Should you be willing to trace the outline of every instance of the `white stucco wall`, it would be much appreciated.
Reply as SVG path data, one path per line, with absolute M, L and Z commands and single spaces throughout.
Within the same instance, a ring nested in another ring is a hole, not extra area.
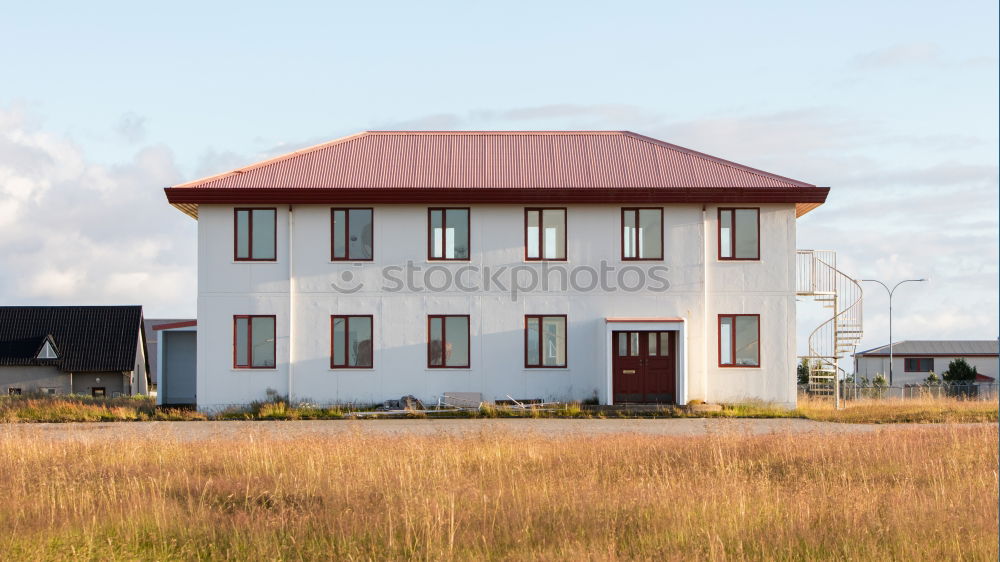
M 384 292 L 381 269 L 410 261 L 422 268 L 434 266 L 454 272 L 466 266 L 520 266 L 542 272 L 542 264 L 523 261 L 524 207 L 511 205 L 465 205 L 457 201 L 453 206 L 471 207 L 471 260 L 467 262 L 426 262 L 427 206 L 406 205 L 374 206 L 375 262 L 330 262 L 330 206 L 312 205 L 294 207 L 295 324 L 292 399 L 322 403 L 377 402 L 407 394 L 431 401 L 445 392 L 482 392 L 487 399 L 517 398 L 584 399 L 596 393 L 602 402 L 608 401 L 605 333 L 607 317 L 649 318 L 678 317 L 686 320 L 687 398 L 717 402 L 757 398 L 789 405 L 795 402 L 795 307 L 794 284 L 795 217 L 793 205 L 761 205 L 761 261 L 718 262 L 716 206 L 706 207 L 708 240 L 704 239 L 702 205 L 665 205 L 663 262 L 621 262 L 620 257 L 621 206 L 569 206 L 567 232 L 567 268 L 608 262 L 609 266 L 668 267 L 669 291 L 629 293 L 598 290 L 522 294 L 514 301 L 502 291 Z M 273 263 L 233 262 L 233 207 L 201 205 L 199 210 L 198 389 L 199 408 L 212 409 L 264 399 L 269 388 L 282 395 L 288 394 L 290 340 L 288 206 L 278 206 L 277 261 Z M 330 370 L 330 314 L 374 314 L 374 368 L 369 370 Z M 567 369 L 524 369 L 523 364 L 524 314 L 566 314 L 568 318 Z M 467 369 L 427 369 L 427 314 L 471 314 L 471 367 Z M 750 313 L 761 314 L 761 368 L 718 368 L 717 314 Z M 276 369 L 233 369 L 233 314 L 276 315 Z M 346 270 L 365 287 L 347 296 L 330 287 Z M 708 278 L 707 341 L 705 321 L 705 270 Z

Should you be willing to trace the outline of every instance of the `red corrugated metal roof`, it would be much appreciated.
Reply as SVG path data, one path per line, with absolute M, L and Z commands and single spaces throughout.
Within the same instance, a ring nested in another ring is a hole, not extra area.
M 562 188 L 777 187 L 816 187 L 811 185 L 626 131 L 372 131 L 349 136 L 208 178 L 174 186 L 178 188 L 411 188 Z

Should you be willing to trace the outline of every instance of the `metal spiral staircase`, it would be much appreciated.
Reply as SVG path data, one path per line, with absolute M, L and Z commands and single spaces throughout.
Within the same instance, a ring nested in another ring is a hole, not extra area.
M 811 394 L 832 396 L 839 408 L 840 398 L 839 384 L 846 372 L 839 364 L 840 359 L 853 353 L 862 336 L 862 288 L 858 282 L 845 274 L 836 267 L 836 252 L 827 250 L 797 250 L 796 263 L 797 276 L 796 291 L 798 296 L 810 296 L 831 310 L 831 317 L 812 332 L 808 340 L 808 355 L 804 356 L 809 362 L 809 380 L 808 389 Z

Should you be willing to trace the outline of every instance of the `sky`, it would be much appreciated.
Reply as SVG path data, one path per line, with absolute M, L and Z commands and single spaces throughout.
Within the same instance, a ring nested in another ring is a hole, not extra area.
M 894 339 L 989 339 L 998 338 L 998 7 L 996 1 L 929 1 L 575 2 L 168 2 L 5 2 L 0 20 L 0 304 L 143 304 L 147 317 L 194 317 L 196 305 L 196 222 L 167 204 L 162 188 L 358 131 L 376 129 L 600 129 L 629 130 L 832 189 L 827 203 L 798 221 L 798 247 L 836 250 L 841 268 L 855 277 L 894 281 L 921 276 L 929 282 L 902 286 L 894 299 Z M 864 349 L 889 340 L 885 290 L 866 285 Z M 798 349 L 824 312 L 805 300 L 799 308 Z

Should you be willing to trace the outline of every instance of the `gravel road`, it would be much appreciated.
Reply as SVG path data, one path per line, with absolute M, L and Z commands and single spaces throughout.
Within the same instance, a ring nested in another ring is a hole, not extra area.
M 433 420 L 405 419 L 310 421 L 232 421 L 162 422 L 58 423 L 0 424 L 0 439 L 9 438 L 96 441 L 147 439 L 166 439 L 182 441 L 195 441 L 216 439 L 290 438 L 310 436 L 334 436 L 358 432 L 375 435 L 444 435 L 467 436 L 486 431 L 517 433 L 528 432 L 553 438 L 586 435 L 633 434 L 673 436 L 696 436 L 722 433 L 752 435 L 779 433 L 867 433 L 879 431 L 902 431 L 929 426 L 909 424 L 842 424 L 799 419 L 715 419 L 461 419 Z

